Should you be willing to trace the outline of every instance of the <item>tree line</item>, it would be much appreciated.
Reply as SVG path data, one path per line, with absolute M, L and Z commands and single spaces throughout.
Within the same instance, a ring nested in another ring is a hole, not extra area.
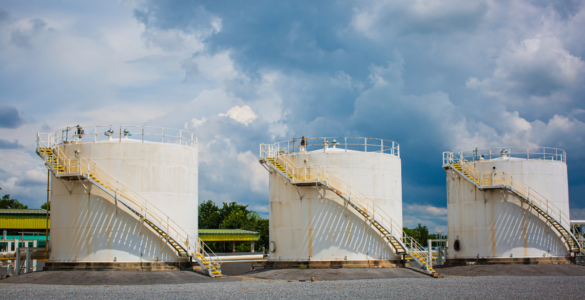
M 404 227 L 403 228 L 404 233 L 416 240 L 416 241 L 425 248 L 428 244 L 428 239 L 437 239 L 437 234 L 430 234 L 428 229 L 426 225 L 423 225 L 419 222 L 417 227 L 411 229 Z M 445 238 L 447 237 L 442 237 Z

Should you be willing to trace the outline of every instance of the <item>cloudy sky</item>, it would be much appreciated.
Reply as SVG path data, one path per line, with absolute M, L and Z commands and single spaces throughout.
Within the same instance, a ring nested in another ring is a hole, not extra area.
M 401 144 L 405 225 L 412 226 L 421 221 L 433 230 L 446 229 L 446 201 L 445 174 L 441 167 L 442 152 L 504 145 L 561 147 L 567 151 L 571 213 L 574 218 L 585 218 L 585 38 L 585 1 L 571 0 L 545 1 L 399 0 L 387 1 L 27 1 L 0 0 L 0 187 L 31 207 L 38 207 L 45 199 L 46 170 L 34 152 L 36 132 L 47 132 L 78 124 L 139 124 L 186 129 L 198 135 L 200 143 L 200 201 L 211 199 L 217 202 L 234 201 L 245 203 L 267 216 L 267 173 L 257 162 L 259 144 L 307 136 L 362 136 L 394 140 Z

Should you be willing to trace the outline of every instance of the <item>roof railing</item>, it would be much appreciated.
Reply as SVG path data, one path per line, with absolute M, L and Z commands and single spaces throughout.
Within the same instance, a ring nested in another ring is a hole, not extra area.
M 197 138 L 193 133 L 178 129 L 151 126 L 131 125 L 93 125 L 91 126 L 76 126 L 70 127 L 50 133 L 38 133 L 38 138 L 44 141 L 50 147 L 63 144 L 93 142 L 103 142 L 107 141 L 114 142 L 130 142 L 155 143 L 176 144 L 192 148 L 197 148 Z
M 359 151 L 376 153 L 383 153 L 393 155 L 400 157 L 400 148 L 399 143 L 389 140 L 375 138 L 355 137 L 317 137 L 315 138 L 304 138 L 304 144 L 303 142 L 303 138 L 295 138 L 291 140 L 274 143 L 276 150 L 288 154 L 292 154 L 302 152 L 307 152 L 321 150 L 325 152 L 329 149 L 342 149 L 346 151 Z
M 494 147 L 490 148 L 477 148 L 472 150 L 458 151 L 459 156 L 467 161 L 473 161 L 471 162 L 497 159 L 505 159 L 514 158 L 518 159 L 541 160 L 559 161 L 566 163 L 566 153 L 564 149 L 545 147 Z

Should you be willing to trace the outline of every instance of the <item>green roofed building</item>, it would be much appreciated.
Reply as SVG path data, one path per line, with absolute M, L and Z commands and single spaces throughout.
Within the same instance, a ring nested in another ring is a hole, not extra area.
M 45 238 L 44 234 L 47 227 L 47 211 L 43 209 L 0 209 L 0 235 L 5 229 L 7 232 L 7 237 L 10 241 L 15 237 L 22 239 L 23 235 L 26 240 L 38 240 L 40 246 L 44 246 L 45 242 Z M 199 237 L 205 242 L 232 242 L 232 251 L 235 251 L 235 242 L 251 242 L 251 251 L 254 252 L 254 245 L 260 238 L 259 232 L 237 229 L 198 229 Z M 50 211 L 49 213 L 48 225 L 50 230 Z
M 199 236 L 205 243 L 212 242 L 232 242 L 232 251 L 235 252 L 235 242 L 251 242 L 251 252 L 254 252 L 254 243 L 260 239 L 260 233 L 253 231 L 244 230 L 240 229 L 199 229 L 198 232 Z
M 50 227 L 50 211 L 48 221 L 47 218 L 47 211 L 43 209 L 0 209 L 0 230 L 6 230 L 10 234 L 18 234 L 23 231 L 36 232 L 45 232 L 47 225 Z
M 0 249 L 5 250 L 8 244 L 8 241 L 14 241 L 14 239 L 21 241 L 37 241 L 37 247 L 45 247 L 47 237 L 45 236 L 47 227 L 48 225 L 50 228 L 50 211 L 49 214 L 49 218 L 47 218 L 47 211 L 43 209 L 0 209 L 0 239 L 4 241 L 0 243 Z M 6 237 L 4 235 L 6 231 Z

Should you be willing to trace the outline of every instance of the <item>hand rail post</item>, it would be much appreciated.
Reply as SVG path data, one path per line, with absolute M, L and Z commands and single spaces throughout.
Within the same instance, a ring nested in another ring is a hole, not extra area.
M 165 130 L 163 127 L 162 132 L 162 142 L 164 145 L 165 139 Z
M 347 137 L 343 138 L 345 139 L 345 151 L 347 154 Z
M 119 141 L 121 144 L 122 138 L 122 127 L 120 124 L 119 135 Z
M 364 138 L 365 145 L 364 143 L 365 147 L 365 151 L 363 152 L 367 152 L 367 138 Z
M 182 130 L 180 130 L 179 133 L 179 137 L 180 145 L 182 145 Z

